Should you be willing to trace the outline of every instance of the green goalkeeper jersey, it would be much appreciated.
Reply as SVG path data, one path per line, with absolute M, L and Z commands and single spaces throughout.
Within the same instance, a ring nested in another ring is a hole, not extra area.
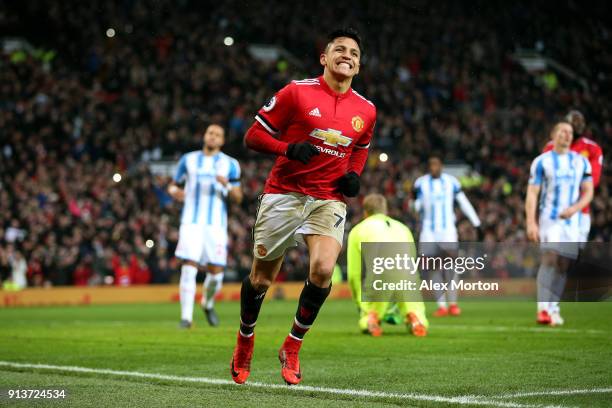
M 347 251 L 347 269 L 348 281 L 354 296 L 359 300 L 361 291 L 361 276 L 362 272 L 361 247 L 361 242 L 403 242 L 414 243 L 414 238 L 409 228 L 402 223 L 384 214 L 376 214 L 368 217 L 352 228 L 348 236 Z

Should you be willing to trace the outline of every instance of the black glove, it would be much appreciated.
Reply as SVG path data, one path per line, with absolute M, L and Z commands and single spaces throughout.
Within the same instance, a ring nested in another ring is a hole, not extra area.
M 313 156 L 319 155 L 318 149 L 313 145 L 307 142 L 303 142 L 299 143 L 289 143 L 286 154 L 287 158 L 291 160 L 297 160 L 305 164 L 309 162 Z
M 350 197 L 354 197 L 358 195 L 360 188 L 360 179 L 358 175 L 354 172 L 350 172 L 342 176 L 339 180 L 339 189 L 345 196 Z

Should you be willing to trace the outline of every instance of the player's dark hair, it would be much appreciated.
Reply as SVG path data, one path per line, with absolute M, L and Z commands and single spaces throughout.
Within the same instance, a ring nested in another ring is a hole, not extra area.
M 201 133 L 203 135 L 205 134 L 209 127 L 214 126 L 216 126 L 222 129 L 224 134 L 225 134 L 225 129 L 223 125 L 219 122 L 208 122 L 210 123 L 206 123 L 205 126 L 203 126 Z
M 440 161 L 441 162 L 443 162 L 442 157 L 442 155 L 440 151 L 434 151 L 431 153 L 430 154 L 428 158 L 428 161 L 434 159 L 436 159 Z
M 565 121 L 569 123 L 571 123 L 574 115 L 577 115 L 583 118 L 584 121 L 584 115 L 578 110 L 572 109 L 574 110 L 570 110 L 563 119 Z
M 353 39 L 357 44 L 359 48 L 362 56 L 364 54 L 364 50 L 361 37 L 358 32 L 358 31 L 353 28 L 349 27 L 341 28 L 332 31 L 328 36 L 328 45 L 333 42 L 336 38 L 345 37 Z

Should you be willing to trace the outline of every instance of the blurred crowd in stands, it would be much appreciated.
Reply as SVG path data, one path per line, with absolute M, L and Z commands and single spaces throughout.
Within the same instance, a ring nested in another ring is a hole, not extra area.
M 149 162 L 178 159 L 182 153 L 201 148 L 201 130 L 212 121 L 226 126 L 226 152 L 240 159 L 245 201 L 230 208 L 228 278 L 238 279 L 249 271 L 251 260 L 250 228 L 254 222 L 255 204 L 273 160 L 246 150 L 241 140 L 259 106 L 290 79 L 319 76 L 318 54 L 325 44 L 325 34 L 338 26 L 352 25 L 362 32 L 365 51 L 362 68 L 354 87 L 378 106 L 378 122 L 367 166 L 362 178 L 362 193 L 381 192 L 389 199 L 391 215 L 408 223 L 416 233 L 418 223 L 410 207 L 412 181 L 424 172 L 427 157 L 435 151 L 448 163 L 465 163 L 473 170 L 462 181 L 484 224 L 477 233 L 459 214 L 461 239 L 512 242 L 525 242 L 523 204 L 530 161 L 540 152 L 553 121 L 574 108 L 585 114 L 590 134 L 608 153 L 612 136 L 610 117 L 610 30 L 598 20 L 598 9 L 582 10 L 576 5 L 508 4 L 502 1 L 403 5 L 370 1 L 300 2 L 229 1 L 212 4 L 184 1 L 55 2 L 35 0 L 0 5 L 2 35 L 22 36 L 36 46 L 54 53 L 5 52 L 0 61 L 0 277 L 6 287 L 157 283 L 176 280 L 179 265 L 173 254 L 178 236 L 180 206 L 165 193 L 168 177 L 151 173 Z M 528 73 L 510 57 L 520 47 L 534 49 L 568 67 L 587 81 L 588 87 L 551 70 L 538 75 Z M 609 170 L 605 167 L 592 207 L 592 240 L 609 241 L 612 232 Z M 254 59 L 247 49 L 251 43 L 283 45 L 294 57 L 267 63 Z M 280 279 L 301 279 L 308 262 L 303 249 L 289 251 Z M 350 200 L 349 228 L 360 220 L 359 199 Z M 235 39 L 232 46 L 223 45 L 227 35 Z M 379 161 L 381 151 L 390 155 L 387 162 Z

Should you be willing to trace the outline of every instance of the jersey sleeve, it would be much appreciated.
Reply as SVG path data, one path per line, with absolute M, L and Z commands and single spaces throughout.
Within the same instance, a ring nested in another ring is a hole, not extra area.
M 601 147 L 598 145 L 593 147 L 591 151 L 589 157 L 589 163 L 591 167 L 593 183 L 596 188 L 599 184 L 601 176 L 603 164 L 603 153 Z
M 186 155 L 183 155 L 180 160 L 175 172 L 175 174 L 173 180 L 175 183 L 179 183 L 183 181 L 183 180 L 186 176 L 187 172 L 186 159 Z
M 355 149 L 369 149 L 371 141 L 376 124 L 376 109 L 374 108 L 373 116 L 371 120 L 371 124 L 367 131 L 358 139 L 355 145 Z
M 461 185 L 458 179 L 454 177 L 452 177 L 452 191 L 454 196 L 456 196 L 460 193 L 462 192 Z
M 593 179 L 592 174 L 592 170 L 590 162 L 583 156 L 581 156 L 583 160 L 584 170 L 581 182 L 590 181 L 594 180 Z
M 531 166 L 530 173 L 529 184 L 534 185 L 541 186 L 544 175 L 544 171 L 543 167 L 542 158 L 538 157 L 533 161 Z
M 270 134 L 275 135 L 285 130 L 295 113 L 295 84 L 290 83 L 275 94 L 256 114 L 255 118 Z
M 419 177 L 414 183 L 413 187 L 414 199 L 415 199 L 414 204 L 414 209 L 415 211 L 420 213 L 422 209 L 422 204 L 423 206 L 422 199 L 423 195 L 422 188 L 422 177 Z
M 230 186 L 232 187 L 236 187 L 240 186 L 241 169 L 240 168 L 239 162 L 235 159 L 231 159 L 228 177 Z
M 459 205 L 462 211 L 465 215 L 470 221 L 475 228 L 477 228 L 482 224 L 474 208 L 464 193 L 460 189 L 459 192 L 454 196 Z

